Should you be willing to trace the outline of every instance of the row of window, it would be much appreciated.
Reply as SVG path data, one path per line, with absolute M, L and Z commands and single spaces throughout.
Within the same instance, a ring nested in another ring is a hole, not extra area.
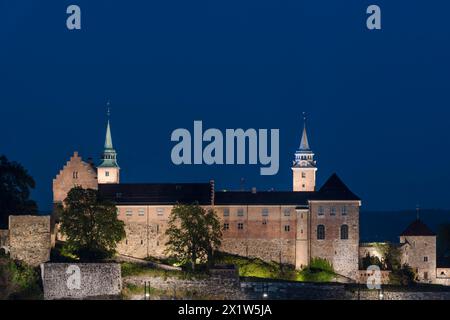
M 348 207 L 346 206 L 341 206 L 340 208 L 339 206 L 340 214 L 345 217 L 348 213 Z M 338 208 L 334 206 L 330 207 L 329 208 L 329 213 L 331 216 L 335 216 L 338 212 Z M 321 206 L 319 206 L 318 211 L 318 215 L 320 216 L 324 216 L 326 212 L 325 211 L 325 207 Z M 268 216 L 269 214 L 269 209 L 267 208 L 262 208 L 261 211 L 261 215 L 264 216 Z M 283 211 L 284 216 L 290 216 L 291 214 L 291 208 L 284 208 Z M 225 217 L 230 216 L 230 209 L 228 208 L 224 208 L 223 212 L 223 216 Z M 236 212 L 238 217 L 239 216 L 244 216 L 244 209 L 242 208 L 238 208 Z
M 341 206 L 340 209 L 340 213 L 342 216 L 346 216 L 348 213 L 348 211 L 347 206 Z M 335 216 L 337 212 L 337 208 L 334 206 L 330 207 L 329 208 L 329 212 L 330 216 Z M 323 206 L 319 206 L 318 209 L 318 216 L 322 216 L 325 215 L 325 209 Z
M 125 240 L 125 245 L 128 245 L 129 243 L 128 239 Z M 141 245 L 144 245 L 144 240 L 141 239 L 140 242 Z M 158 245 L 160 244 L 158 240 L 156 243 L 156 246 L 160 246 Z
M 145 214 L 145 209 L 143 208 L 139 208 L 137 211 L 138 216 L 144 216 Z M 164 208 L 157 208 L 156 211 L 158 216 L 162 216 L 164 213 Z M 126 216 L 132 216 L 133 214 L 133 209 L 126 209 L 125 212 Z M 117 208 L 117 213 L 120 214 L 119 208 L 118 210 Z
M 268 216 L 269 214 L 269 208 L 262 208 L 261 211 L 261 215 L 264 216 Z M 291 208 L 284 208 L 283 211 L 284 216 L 290 216 L 291 214 Z M 230 209 L 228 208 L 224 208 L 223 211 L 223 216 L 225 217 L 230 216 Z M 237 216 L 244 216 L 244 209 L 242 208 L 238 208 L 236 212 Z
M 244 228 L 244 223 L 237 223 L 237 229 L 239 230 L 243 230 Z M 224 223 L 223 225 L 223 229 L 225 230 L 229 230 L 230 228 L 230 224 L 228 223 Z M 285 233 L 290 231 L 290 225 L 285 225 L 284 228 Z M 266 224 L 268 222 L 265 220 L 264 219 L 263 224 Z M 266 223 L 264 223 L 265 221 Z
M 349 237 L 349 230 L 348 225 L 344 224 L 340 226 L 340 239 L 343 240 L 347 240 Z M 317 228 L 317 239 L 320 240 L 325 240 L 326 238 L 326 230 L 324 225 L 318 225 Z

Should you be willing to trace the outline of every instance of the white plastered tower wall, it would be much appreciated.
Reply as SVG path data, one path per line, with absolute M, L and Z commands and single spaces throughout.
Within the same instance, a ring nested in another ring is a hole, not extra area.
M 295 153 L 295 157 L 293 163 L 292 169 L 293 173 L 293 191 L 306 192 L 315 191 L 316 185 L 316 173 L 317 169 L 316 162 L 314 159 L 314 154 L 310 148 L 306 128 L 306 118 L 304 118 L 305 123 L 303 129 L 302 136 L 299 148 Z

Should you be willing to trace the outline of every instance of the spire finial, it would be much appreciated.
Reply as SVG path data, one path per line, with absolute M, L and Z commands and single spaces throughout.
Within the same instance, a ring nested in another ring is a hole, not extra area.
M 107 109 L 107 115 L 109 121 L 110 113 L 110 103 L 109 99 L 106 103 Z

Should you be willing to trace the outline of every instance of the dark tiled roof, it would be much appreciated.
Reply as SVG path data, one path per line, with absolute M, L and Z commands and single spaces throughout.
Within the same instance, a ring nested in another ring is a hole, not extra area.
M 212 190 L 210 184 L 206 183 L 175 183 L 171 184 L 99 184 L 99 191 L 102 196 L 118 203 L 137 204 L 162 204 L 189 203 L 198 202 L 206 205 L 211 203 Z M 216 191 L 214 197 L 214 201 L 216 205 L 293 205 L 302 207 L 307 206 L 309 200 L 360 200 L 356 195 L 352 193 L 335 173 L 327 181 L 319 191 L 311 192 L 275 191 L 264 191 L 260 192 L 242 191 Z
M 254 193 L 250 191 L 215 191 L 215 204 L 218 205 L 286 205 L 308 206 L 308 200 L 314 192 L 302 192 L 280 191 L 270 191 L 256 192 Z
M 428 226 L 424 224 L 421 220 L 417 219 L 408 226 L 401 234 L 401 236 L 434 236 L 436 235 Z
M 136 204 L 165 204 L 186 203 L 188 204 L 196 202 L 203 205 L 207 205 L 211 203 L 212 190 L 210 183 L 175 183 L 171 184 L 167 183 L 165 184 L 99 184 L 99 191 L 102 196 L 117 203 Z
M 342 181 L 338 176 L 334 173 L 325 183 L 314 195 L 314 197 L 310 200 L 341 200 L 358 201 L 361 199 L 351 191 Z

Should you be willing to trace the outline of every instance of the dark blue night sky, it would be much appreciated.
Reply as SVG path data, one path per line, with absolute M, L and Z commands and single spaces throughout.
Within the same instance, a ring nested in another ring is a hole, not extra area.
M 52 179 L 76 149 L 85 158 L 91 156 L 98 160 L 104 141 L 107 100 L 111 102 L 113 142 L 116 148 L 123 182 L 204 182 L 214 178 L 218 189 L 239 189 L 241 176 L 245 178 L 247 188 L 286 190 L 291 188 L 291 162 L 300 138 L 303 110 L 308 113 L 310 143 L 317 156 L 319 186 L 335 171 L 362 198 L 364 208 L 372 210 L 413 208 L 418 204 L 425 208 L 449 208 L 450 156 L 450 26 L 448 20 L 450 1 L 311 1 L 294 0 L 124 1 L 97 0 L 47 1 L 14 1 L 0 0 L 0 152 L 22 163 L 36 179 L 37 185 L 34 195 L 43 211 L 50 209 Z M 176 166 L 171 163 L 171 132 L 177 128 L 192 128 L 194 120 L 203 120 L 204 127 L 227 128 L 280 128 L 280 170 L 277 176 L 259 176 L 259 166 Z M 366 27 L 366 7 L 377 3 L 382 9 L 382 31 L 369 31 Z M 82 11 L 82 31 L 66 30 L 66 9 L 69 4 L 78 4 Z

